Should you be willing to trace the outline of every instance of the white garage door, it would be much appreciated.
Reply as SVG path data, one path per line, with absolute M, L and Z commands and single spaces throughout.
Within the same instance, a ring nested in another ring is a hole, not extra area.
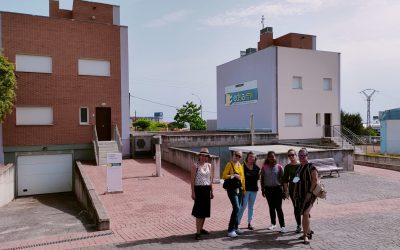
M 49 193 L 65 192 L 72 191 L 72 154 L 56 154 L 52 155 L 40 155 L 18 156 L 17 161 L 17 184 L 18 186 L 17 195 L 20 196 Z

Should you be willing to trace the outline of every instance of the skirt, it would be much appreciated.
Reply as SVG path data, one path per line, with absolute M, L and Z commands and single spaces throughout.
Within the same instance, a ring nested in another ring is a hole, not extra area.
M 197 218 L 206 218 L 210 217 L 211 200 L 210 196 L 211 192 L 211 187 L 209 186 L 194 186 L 195 195 L 195 199 L 194 204 L 192 211 L 192 215 Z

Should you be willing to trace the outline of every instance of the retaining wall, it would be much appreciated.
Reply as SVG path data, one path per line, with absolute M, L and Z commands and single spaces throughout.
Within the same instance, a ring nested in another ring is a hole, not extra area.
M 8 164 L 5 166 L 0 165 L 0 207 L 5 205 L 12 201 L 15 197 L 15 168 L 13 164 Z
M 354 157 L 354 163 L 360 165 L 368 166 L 372 167 L 385 169 L 397 171 L 400 171 L 400 158 L 389 157 L 383 156 L 373 156 L 369 155 L 355 154 Z
M 78 200 L 83 206 L 87 211 L 90 217 L 95 223 L 98 230 L 110 230 L 110 220 L 107 214 L 105 209 L 101 203 L 93 186 L 90 180 L 86 175 L 82 168 L 82 165 L 78 160 L 74 169 L 74 191 L 75 195 Z
M 191 168 L 196 161 L 197 163 L 198 157 L 198 152 L 193 151 L 189 150 L 171 147 L 172 148 L 164 149 L 162 151 L 162 160 L 173 164 L 185 170 L 190 172 Z M 210 163 L 211 161 L 211 163 L 214 168 L 214 178 L 213 183 L 220 183 L 220 172 L 219 168 L 220 164 L 220 160 L 218 156 L 211 155 Z

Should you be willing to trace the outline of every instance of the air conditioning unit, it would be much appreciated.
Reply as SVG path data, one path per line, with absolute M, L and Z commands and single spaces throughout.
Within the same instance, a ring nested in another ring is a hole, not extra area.
M 133 135 L 131 141 L 132 154 L 133 158 L 147 158 L 147 157 L 151 158 L 154 154 L 152 138 L 153 138 L 153 135 Z

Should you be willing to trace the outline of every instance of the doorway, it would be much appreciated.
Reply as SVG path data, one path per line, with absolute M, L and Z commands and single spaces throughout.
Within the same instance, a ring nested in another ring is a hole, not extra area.
M 331 127 L 332 127 L 331 122 L 331 113 L 325 113 L 324 116 L 324 123 L 325 133 L 324 137 L 330 137 L 332 136 Z
M 99 141 L 110 141 L 111 139 L 111 108 L 109 107 L 96 107 L 96 127 Z

